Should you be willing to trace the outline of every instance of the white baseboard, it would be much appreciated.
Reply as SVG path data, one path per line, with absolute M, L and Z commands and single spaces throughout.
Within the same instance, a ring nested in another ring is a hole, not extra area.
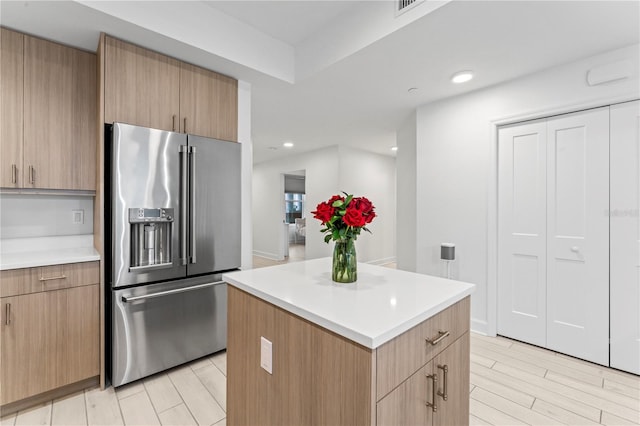
M 366 263 L 374 265 L 382 265 L 394 262 L 398 261 L 396 260 L 398 259 L 394 256 L 392 257 L 384 258 L 370 261 L 366 262 Z
M 285 259 L 276 254 L 254 250 L 253 251 L 253 255 L 256 256 L 268 259 L 277 261 L 281 261 Z
M 476 319 L 471 319 L 471 331 L 487 336 L 490 336 L 488 332 L 488 325 L 487 321 L 480 320 Z

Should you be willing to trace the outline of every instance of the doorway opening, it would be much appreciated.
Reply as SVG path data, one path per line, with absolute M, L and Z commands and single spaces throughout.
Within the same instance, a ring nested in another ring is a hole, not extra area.
M 305 170 L 289 172 L 284 174 L 284 209 L 285 215 L 284 222 L 287 228 L 287 240 L 285 254 L 289 261 L 305 260 L 306 230 L 306 211 L 307 213 L 305 198 Z

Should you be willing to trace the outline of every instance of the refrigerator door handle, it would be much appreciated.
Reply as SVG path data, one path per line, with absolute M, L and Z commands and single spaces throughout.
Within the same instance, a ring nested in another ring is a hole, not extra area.
M 186 145 L 181 145 L 179 150 L 181 162 L 180 191 L 180 225 L 181 229 L 180 244 L 180 259 L 182 265 L 187 265 L 187 212 L 188 180 L 187 170 L 188 164 L 187 160 L 188 148 Z
M 196 219 L 196 186 L 197 188 L 196 179 L 196 147 L 194 146 L 189 147 L 190 167 L 190 230 L 189 234 L 191 246 L 190 258 L 189 263 L 193 264 L 197 264 L 196 251 L 196 237 L 195 233 Z
M 122 302 L 126 303 L 153 298 L 187 292 L 223 284 L 225 281 L 217 281 L 217 282 L 201 284 L 188 287 L 181 288 L 163 291 L 137 296 L 122 296 L 121 298 Z

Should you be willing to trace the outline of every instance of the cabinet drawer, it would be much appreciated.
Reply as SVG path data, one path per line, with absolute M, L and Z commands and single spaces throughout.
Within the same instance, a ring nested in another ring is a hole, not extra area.
M 407 331 L 401 335 L 379 347 L 376 352 L 377 374 L 377 402 L 401 383 L 421 368 L 440 352 L 469 330 L 470 324 L 470 297 L 466 297 L 442 312 Z M 444 336 L 440 332 L 449 334 Z M 433 344 L 428 342 L 437 341 Z
M 48 291 L 99 283 L 99 262 L 95 261 L 93 262 L 86 262 L 20 269 L 0 271 L 0 297 L 4 297 Z

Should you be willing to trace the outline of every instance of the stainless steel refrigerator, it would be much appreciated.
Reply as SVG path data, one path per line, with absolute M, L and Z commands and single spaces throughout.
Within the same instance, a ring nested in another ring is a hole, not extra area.
M 108 312 L 110 316 L 110 375 L 112 385 L 118 386 L 223 349 L 226 345 L 226 285 L 221 280 L 221 272 L 240 268 L 240 144 L 190 135 L 116 123 L 107 127 L 108 151 L 106 157 L 111 174 L 106 185 L 110 196 L 106 205 L 107 248 L 111 255 L 106 261 L 107 280 L 110 284 Z

